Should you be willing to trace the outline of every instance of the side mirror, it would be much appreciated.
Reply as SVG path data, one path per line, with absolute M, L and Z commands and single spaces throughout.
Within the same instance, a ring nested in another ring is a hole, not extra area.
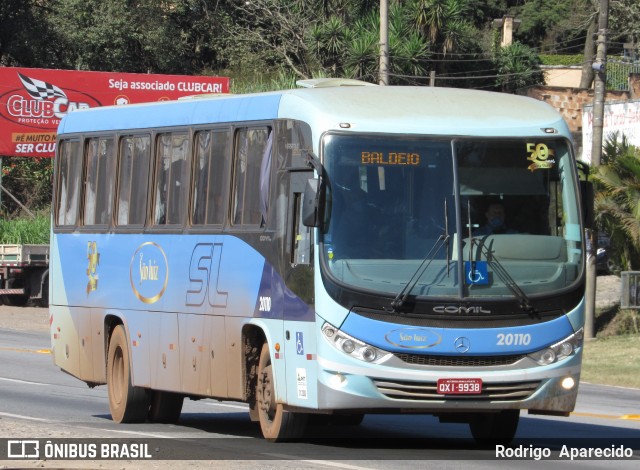
M 308 227 L 319 227 L 321 222 L 320 217 L 320 196 L 321 194 L 319 180 L 315 178 L 309 178 L 306 183 L 302 202 L 302 224 Z
M 580 188 L 583 220 L 586 228 L 594 228 L 594 221 L 595 217 L 594 212 L 594 190 L 592 182 L 580 180 Z

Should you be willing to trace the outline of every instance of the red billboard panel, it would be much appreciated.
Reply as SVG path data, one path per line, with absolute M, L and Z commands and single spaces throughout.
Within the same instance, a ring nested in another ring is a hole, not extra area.
M 109 105 L 125 105 L 135 103 L 172 100 L 185 96 L 207 93 L 229 93 L 229 78 L 223 77 L 137 74 L 127 73 L 74 71 L 26 68 L 0 67 L 0 156 L 27 156 L 54 157 L 56 132 L 58 125 L 65 114 L 74 110 Z

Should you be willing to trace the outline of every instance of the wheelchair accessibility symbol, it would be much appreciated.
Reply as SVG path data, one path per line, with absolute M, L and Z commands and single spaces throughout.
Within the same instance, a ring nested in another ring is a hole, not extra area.
M 466 284 L 481 285 L 489 285 L 487 261 L 477 261 L 473 262 L 467 261 L 465 263 L 465 278 Z
M 296 351 L 297 355 L 303 355 L 304 353 L 303 333 L 301 332 L 296 332 Z

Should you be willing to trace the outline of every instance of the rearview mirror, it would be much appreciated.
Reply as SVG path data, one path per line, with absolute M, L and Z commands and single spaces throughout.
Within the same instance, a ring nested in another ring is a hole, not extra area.
M 586 228 L 594 228 L 594 190 L 593 185 L 590 181 L 586 181 L 580 180 L 580 186 L 581 200 L 584 224 Z
M 305 226 L 310 227 L 320 227 L 320 200 L 321 198 L 319 180 L 315 178 L 311 178 L 307 180 L 303 196 L 302 207 L 302 221 Z

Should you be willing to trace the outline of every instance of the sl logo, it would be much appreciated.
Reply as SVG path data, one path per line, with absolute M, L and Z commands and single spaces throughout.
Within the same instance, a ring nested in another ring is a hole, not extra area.
M 220 273 L 220 269 L 223 247 L 223 243 L 199 243 L 194 247 L 191 258 L 189 269 L 189 288 L 186 294 L 186 305 L 193 306 L 202 306 L 206 302 L 209 306 L 214 307 L 227 308 L 228 292 L 220 290 L 219 284 Z

